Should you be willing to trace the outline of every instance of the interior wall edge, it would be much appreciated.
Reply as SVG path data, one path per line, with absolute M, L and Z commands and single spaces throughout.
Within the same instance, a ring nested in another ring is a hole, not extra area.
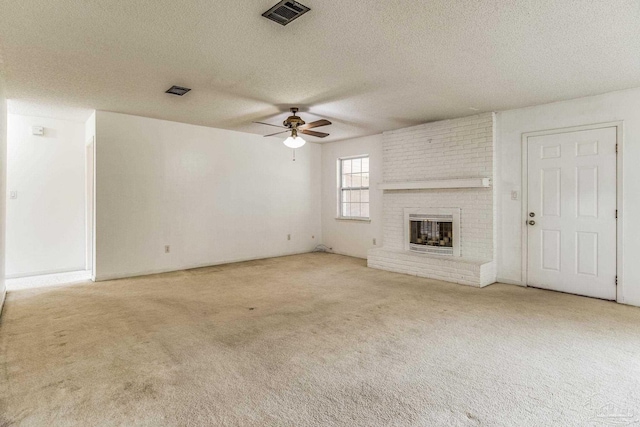
M 5 94 L 5 90 L 4 71 L 0 57 L 0 195 L 2 196 L 0 199 L 0 315 L 1 315 L 5 300 L 6 294 L 5 278 L 6 230 L 6 209 L 7 193 L 6 189 L 7 171 L 7 139 L 8 135 L 7 124 L 7 104 Z

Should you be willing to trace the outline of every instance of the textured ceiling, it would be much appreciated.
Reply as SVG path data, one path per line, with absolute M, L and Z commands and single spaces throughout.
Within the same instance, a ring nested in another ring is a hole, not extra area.
M 26 103 L 60 104 L 66 107 L 99 109 L 256 133 L 271 133 L 273 128 L 250 123 L 254 120 L 281 122 L 290 106 L 299 106 L 306 121 L 324 116 L 335 123 L 326 129 L 334 140 L 366 135 L 428 121 L 525 106 L 640 86 L 640 2 L 636 0 L 493 0 L 413 0 L 347 0 L 339 1 L 303 0 L 312 10 L 285 28 L 260 16 L 277 0 L 182 0 L 0 0 L 0 46 L 9 97 Z M 194 90 L 182 98 L 162 93 L 173 84 L 189 86 Z

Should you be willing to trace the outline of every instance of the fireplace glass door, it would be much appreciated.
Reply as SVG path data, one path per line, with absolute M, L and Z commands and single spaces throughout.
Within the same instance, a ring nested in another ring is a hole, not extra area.
M 445 221 L 438 219 L 420 219 L 420 220 L 410 220 L 410 249 L 419 252 L 427 252 L 445 255 L 453 255 L 453 225 L 452 221 Z

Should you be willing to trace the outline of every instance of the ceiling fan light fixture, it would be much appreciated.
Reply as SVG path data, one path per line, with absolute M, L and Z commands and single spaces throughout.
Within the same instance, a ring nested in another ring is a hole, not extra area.
M 302 138 L 298 136 L 289 136 L 289 137 L 285 139 L 283 143 L 288 147 L 294 149 L 299 148 L 305 145 L 306 141 Z
M 291 136 L 284 141 L 284 143 L 287 147 L 296 148 L 302 147 L 307 142 L 297 135 L 300 133 L 319 138 L 323 138 L 329 136 L 329 133 L 319 132 L 312 129 L 333 124 L 328 120 L 322 119 L 309 123 L 307 123 L 298 116 L 297 117 L 298 107 L 294 107 L 290 109 L 292 114 L 284 121 L 282 125 L 275 125 L 270 123 L 253 121 L 255 123 L 285 129 L 272 134 L 264 135 L 266 137 L 275 136 L 284 133 L 291 132 Z

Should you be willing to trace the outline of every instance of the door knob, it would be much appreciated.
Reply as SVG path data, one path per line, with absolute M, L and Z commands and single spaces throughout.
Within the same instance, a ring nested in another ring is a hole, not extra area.
M 528 224 L 532 226 L 535 225 L 535 221 L 534 220 L 530 220 L 529 222 L 528 220 Z
M 530 212 L 529 215 L 529 216 L 533 218 L 534 216 L 535 218 L 535 213 L 534 212 Z

